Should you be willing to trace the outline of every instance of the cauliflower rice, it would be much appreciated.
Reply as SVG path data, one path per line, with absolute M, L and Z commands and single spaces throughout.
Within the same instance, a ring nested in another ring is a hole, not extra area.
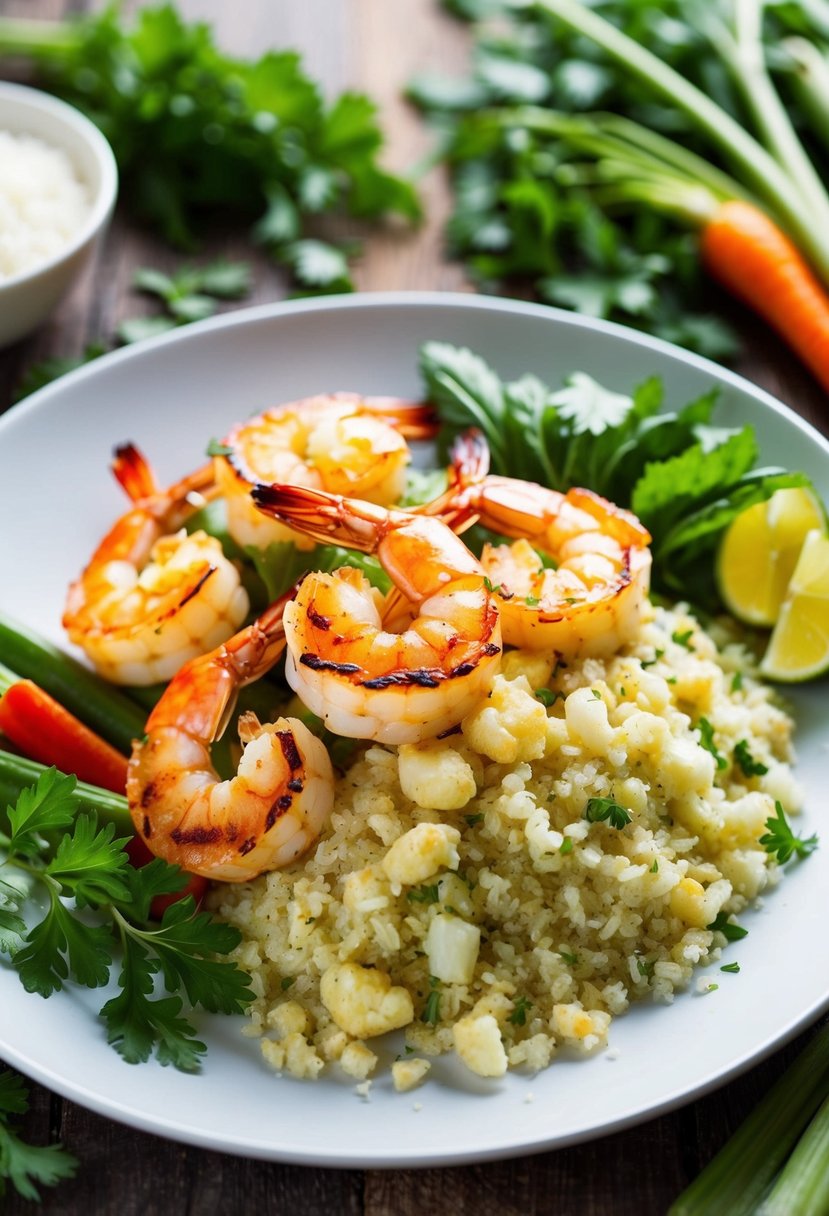
M 560 664 L 526 651 L 507 651 L 490 698 L 449 737 L 416 746 L 367 746 L 339 781 L 331 823 L 305 861 L 242 885 L 222 885 L 211 897 L 214 909 L 244 935 L 236 960 L 250 972 L 255 993 L 250 1033 L 261 1036 L 263 1056 L 276 1070 L 311 1078 L 335 1062 L 345 1074 L 364 1083 L 378 1065 L 376 1036 L 403 1028 L 407 1047 L 391 1067 L 395 1088 L 406 1091 L 424 1080 L 432 1057 L 452 1050 L 480 1077 L 501 1077 L 508 1068 L 544 1069 L 562 1046 L 586 1054 L 605 1044 L 612 1018 L 645 997 L 669 1003 L 700 966 L 718 957 L 725 938 L 709 927 L 719 915 L 737 914 L 778 878 L 777 865 L 759 842 L 776 801 L 796 812 L 802 797 L 790 770 L 792 721 L 747 671 L 747 652 L 723 627 L 713 627 L 721 648 L 682 607 L 651 610 L 636 640 L 609 659 Z M 767 773 L 747 778 L 735 760 L 734 747 L 742 741 Z M 594 818 L 609 808 L 608 800 L 625 810 L 629 823 Z

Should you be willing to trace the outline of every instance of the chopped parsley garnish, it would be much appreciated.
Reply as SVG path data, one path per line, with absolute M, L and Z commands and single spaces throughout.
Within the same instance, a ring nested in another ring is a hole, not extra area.
M 653 973 L 655 963 L 654 960 L 644 960 L 637 958 L 637 969 L 640 975 L 644 977 L 650 977 Z
M 570 836 L 565 836 L 559 851 L 562 854 L 567 854 L 573 851 L 573 840 Z
M 464 816 L 466 823 L 471 827 L 477 824 L 484 818 L 483 813 L 477 813 Z
M 707 926 L 708 930 L 719 932 L 729 941 L 736 941 L 741 939 L 748 935 L 748 930 L 741 926 L 729 920 L 729 914 L 724 911 L 720 911 L 717 915 L 714 921 Z
M 507 1020 L 512 1024 L 519 1026 L 524 1026 L 526 1022 L 528 1010 L 533 1007 L 533 1003 L 523 996 L 520 996 L 515 999 L 514 1007 Z
M 546 688 L 534 689 L 534 696 L 544 705 L 548 708 L 554 705 L 559 699 L 563 699 L 563 693 Z
M 729 964 L 721 966 L 720 971 L 733 974 L 738 974 L 740 971 L 740 964 L 737 962 L 733 962 Z
M 647 660 L 640 660 L 640 664 L 643 669 L 646 669 L 656 664 L 664 655 L 664 649 L 655 649 L 654 655 L 653 659 Z
M 437 1025 L 440 1020 L 440 1004 L 441 998 L 439 990 L 439 985 L 440 981 L 434 976 L 430 976 L 429 979 L 431 990 L 427 998 L 421 1018 L 423 1022 L 433 1026 Z
M 719 985 L 716 983 L 708 983 L 704 990 L 703 989 L 704 993 L 712 992 L 718 990 Z
M 689 650 L 694 649 L 689 642 L 694 632 L 693 628 L 686 631 L 674 631 L 671 635 L 671 640 L 675 643 Z
M 588 800 L 585 813 L 586 818 L 591 822 L 606 822 L 612 827 L 620 830 L 632 821 L 631 813 L 612 799 L 603 797 L 595 797 Z
M 536 607 L 540 602 L 539 597 L 532 595 L 527 595 L 525 598 L 525 604 L 530 607 Z
M 438 903 L 440 899 L 439 884 L 428 885 L 424 884 L 420 886 L 412 889 L 407 892 L 407 899 L 412 902 L 426 904 Z
M 705 717 L 701 717 L 697 725 L 700 735 L 701 746 L 712 754 L 715 760 L 717 769 L 720 770 L 727 768 L 728 764 L 726 757 L 721 754 L 717 748 L 714 739 L 714 728 L 709 720 Z
M 576 966 L 579 962 L 579 957 L 576 953 L 571 953 L 565 950 L 560 949 L 557 953 L 569 966 Z
M 280 987 L 283 992 L 291 988 L 295 982 L 296 977 L 290 976 L 286 976 L 281 979 L 280 983 Z
M 658 859 L 655 858 L 652 863 L 649 869 L 649 873 L 657 873 L 659 869 Z
M 601 700 L 602 696 L 600 691 L 595 688 L 591 689 L 591 693 L 594 699 Z
M 738 671 L 733 674 L 731 682 L 731 692 L 734 693 L 742 690 L 743 686 L 743 676 L 742 672 Z
M 775 803 L 776 816 L 769 818 L 766 822 L 767 833 L 760 837 L 759 843 L 765 848 L 768 853 L 777 855 L 778 864 L 785 864 L 792 856 L 805 857 L 811 854 L 818 846 L 818 836 L 814 834 L 805 840 L 795 836 L 788 822 L 782 805 L 778 799 Z
M 750 752 L 747 741 L 743 739 L 738 742 L 734 748 L 733 758 L 746 777 L 762 776 L 768 773 L 768 768 L 765 764 L 754 760 Z

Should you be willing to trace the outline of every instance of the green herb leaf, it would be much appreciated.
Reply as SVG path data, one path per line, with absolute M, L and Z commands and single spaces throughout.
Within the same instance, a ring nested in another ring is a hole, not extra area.
M 21 1079 L 7 1070 L 0 1073 L 0 1198 L 5 1194 L 5 1181 L 9 1181 L 22 1198 L 36 1202 L 40 1199 L 38 1186 L 55 1186 L 60 1180 L 73 1177 L 77 1168 L 77 1160 L 60 1145 L 34 1146 L 23 1142 L 13 1130 L 9 1116 L 25 1114 L 28 1109 L 28 1092 Z
M 508 1018 L 509 1022 L 514 1025 L 523 1026 L 526 1024 L 528 1011 L 533 1008 L 533 1002 L 523 996 L 519 996 L 514 999 L 514 1007 Z
M 727 941 L 737 941 L 747 936 L 748 930 L 741 926 L 731 921 L 728 913 L 721 911 L 717 915 L 714 921 L 707 926 L 710 931 L 719 932 L 725 937 Z
M 767 833 L 760 837 L 759 842 L 769 854 L 776 854 L 778 864 L 783 865 L 793 856 L 805 857 L 811 854 L 818 846 L 818 838 L 816 834 L 804 839 L 795 836 L 792 830 L 780 801 L 775 801 L 775 815 L 766 821 Z
M 11 838 L 8 848 L 10 856 L 17 854 L 32 856 L 44 851 L 45 845 L 43 837 L 48 833 L 63 829 L 72 823 L 74 811 L 73 795 L 77 782 L 75 777 L 61 774 L 53 766 L 42 773 L 34 787 L 28 787 L 21 792 L 14 807 L 8 810 Z
M 425 1004 L 423 1012 L 421 1016 L 421 1021 L 430 1025 L 435 1026 L 440 1022 L 441 996 L 439 989 L 439 982 L 436 977 L 430 976 L 430 991 Z
M 734 962 L 720 967 L 721 972 L 736 974 L 740 973 L 740 965 L 738 962 Z
M 612 799 L 603 797 L 595 797 L 588 800 L 584 816 L 591 822 L 607 822 L 611 827 L 620 830 L 632 821 L 632 817 L 629 811 Z
M 749 777 L 756 776 L 762 776 L 768 773 L 768 766 L 754 759 L 750 752 L 747 740 L 743 739 L 734 746 L 734 760 L 745 776 Z
M 725 770 L 728 766 L 728 762 L 725 756 L 717 748 L 714 738 L 714 728 L 710 721 L 705 717 L 701 717 L 697 724 L 697 728 L 700 734 L 700 745 L 713 755 L 718 770 Z
M 440 900 L 439 884 L 428 885 L 424 884 L 420 886 L 410 889 L 407 893 L 407 899 L 411 902 L 415 903 L 428 904 L 438 903 Z

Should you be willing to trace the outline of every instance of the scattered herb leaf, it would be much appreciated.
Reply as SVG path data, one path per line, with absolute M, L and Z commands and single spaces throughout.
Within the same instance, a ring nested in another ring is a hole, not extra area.
M 806 839 L 799 838 L 793 832 L 785 814 L 782 804 L 778 799 L 775 803 L 776 815 L 766 820 L 767 833 L 760 837 L 759 843 L 771 854 L 776 854 L 778 863 L 783 866 L 792 856 L 805 857 L 811 854 L 818 846 L 818 838 L 816 834 Z
M 621 830 L 633 820 L 629 811 L 612 799 L 603 797 L 595 797 L 588 800 L 585 812 L 586 818 L 591 822 L 607 822 L 611 827 Z

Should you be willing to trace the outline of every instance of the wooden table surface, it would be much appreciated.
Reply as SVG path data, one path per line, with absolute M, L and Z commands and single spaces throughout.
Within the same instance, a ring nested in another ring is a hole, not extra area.
M 77 1178 L 45 1192 L 41 1211 L 66 1216 L 201 1213 L 295 1212 L 308 1216 L 418 1216 L 439 1211 L 517 1216 L 556 1212 L 559 1216 L 645 1216 L 662 1213 L 745 1117 L 811 1034 L 812 1030 L 716 1093 L 633 1129 L 565 1150 L 503 1162 L 437 1170 L 353 1171 L 316 1169 L 249 1160 L 185 1146 L 124 1127 L 33 1085 L 31 1109 L 23 1124 L 25 1137 L 40 1144 L 59 1139 L 80 1159 Z M 400 85 L 417 70 L 462 71 L 469 47 L 465 30 L 441 12 L 433 0 L 178 0 L 183 14 L 213 21 L 220 43 L 231 52 L 254 55 L 269 47 L 295 47 L 303 51 L 307 67 L 331 94 L 348 85 L 366 90 L 380 103 L 388 139 L 387 164 L 400 171 L 412 166 L 429 147 L 429 136 L 399 95 Z M 119 213 L 94 265 L 49 324 L 33 337 L 0 354 L 0 411 L 7 408 L 23 370 L 46 355 L 78 355 L 87 343 L 111 338 L 120 319 L 143 312 L 148 305 L 129 288 L 135 266 L 174 267 L 179 257 L 147 234 L 134 229 Z M 359 290 L 402 289 L 470 290 L 460 267 L 443 259 L 441 231 L 450 204 L 442 174 L 432 172 L 422 185 L 429 219 L 416 233 L 379 232 L 367 242 L 355 276 Z M 745 345 L 737 370 L 780 397 L 825 432 L 829 430 L 827 399 L 774 338 L 737 315 Z M 283 298 L 287 290 L 280 271 L 239 238 L 218 240 L 204 255 L 242 257 L 255 267 L 255 287 L 250 304 Z M 2 15 L 51 18 L 92 6 L 82 0 L 0 0 Z M 3 1208 L 11 1216 L 38 1210 L 12 1193 Z

